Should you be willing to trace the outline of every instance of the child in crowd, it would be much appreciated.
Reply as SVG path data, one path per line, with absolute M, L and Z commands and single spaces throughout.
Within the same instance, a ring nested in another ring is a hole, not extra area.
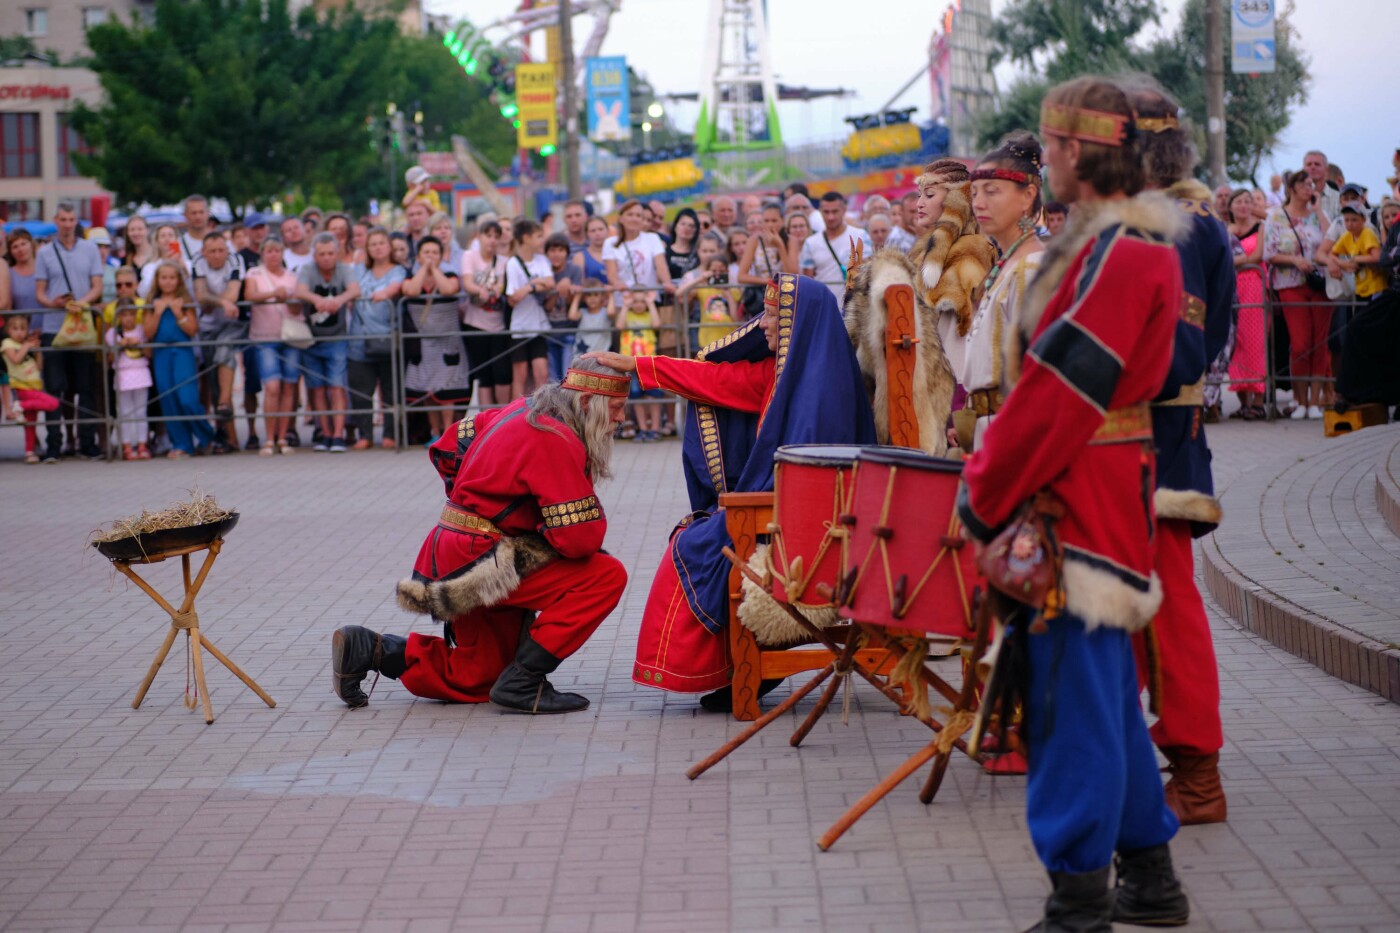
M 24 419 L 25 463 L 36 464 L 40 462 L 36 447 L 37 432 L 35 427 L 38 412 L 52 413 L 60 407 L 58 399 L 44 391 L 41 371 L 40 336 L 36 333 L 30 334 L 28 317 L 22 313 L 9 316 L 5 323 L 5 337 L 0 343 L 0 355 L 3 355 L 12 395 L 11 412 L 17 420 Z
M 196 311 L 186 282 L 183 268 L 173 260 L 163 260 L 153 275 L 151 307 L 144 319 L 155 331 L 150 342 L 171 345 L 154 350 L 152 364 L 155 384 L 163 415 L 169 419 L 166 430 L 173 447 L 167 456 L 171 459 L 185 459 L 198 449 L 204 450 L 213 442 L 214 432 L 200 404 L 197 380 L 198 368 L 193 348 L 186 344 L 194 339 L 198 326 Z
M 568 319 L 577 324 L 577 335 L 574 348 L 576 357 L 586 353 L 610 350 L 612 321 L 607 308 L 607 293 L 600 291 L 575 291 L 568 312 Z M 582 281 L 582 289 L 603 289 L 603 283 L 595 278 L 587 278 Z
M 1365 303 L 1385 289 L 1385 280 L 1379 269 L 1381 246 L 1376 233 L 1368 224 L 1362 207 L 1349 203 L 1340 208 L 1345 231 L 1334 243 L 1331 252 L 1342 272 L 1354 272 L 1357 300 Z
M 699 306 L 698 319 L 700 325 L 697 330 L 695 351 L 699 350 L 724 337 L 734 330 L 736 320 L 733 294 L 727 284 L 727 265 L 722 259 L 716 258 L 709 263 L 709 287 L 696 288 L 695 297 Z
M 548 340 L 548 357 L 551 380 L 561 380 L 570 361 L 575 355 L 574 350 L 576 325 L 569 313 L 574 290 L 581 286 L 584 271 L 577 265 L 569 263 L 571 244 L 564 233 L 556 233 L 546 239 L 544 249 L 545 255 L 549 262 L 553 278 L 553 288 L 545 294 L 543 300 L 551 330 Z
M 660 317 L 651 292 L 626 292 L 626 304 L 619 316 L 618 327 L 624 329 L 622 337 L 622 353 L 633 357 L 657 355 L 657 329 L 660 325 Z M 660 404 L 640 403 L 632 406 L 637 427 L 636 440 L 640 442 L 652 442 L 660 439 L 661 413 Z M 643 390 L 634 372 L 629 398 L 636 401 L 645 398 L 660 398 L 665 395 L 658 389 Z
M 114 326 L 106 331 L 106 344 L 114 349 L 113 369 L 123 460 L 146 460 L 152 458 L 146 443 L 148 427 L 146 417 L 149 389 L 152 384 L 150 365 L 151 349 L 141 347 L 146 341 L 144 329 L 138 321 L 138 310 L 133 304 L 124 304 L 117 308 Z

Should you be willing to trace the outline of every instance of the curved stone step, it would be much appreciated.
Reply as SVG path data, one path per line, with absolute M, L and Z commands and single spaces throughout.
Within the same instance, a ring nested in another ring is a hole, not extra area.
M 1201 541 L 1206 586 L 1223 608 L 1244 627 L 1341 679 L 1400 702 L 1400 527 L 1385 510 L 1400 501 L 1390 464 L 1400 465 L 1400 426 L 1377 427 L 1333 440 L 1303 455 L 1239 474 L 1220 497 L 1227 516 L 1223 527 Z

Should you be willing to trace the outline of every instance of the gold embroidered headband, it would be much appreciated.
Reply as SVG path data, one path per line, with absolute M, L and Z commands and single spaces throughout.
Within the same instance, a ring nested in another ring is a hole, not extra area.
M 777 281 L 769 281 L 765 288 L 764 303 L 765 307 L 777 308 L 779 304 L 779 287 Z
M 1135 120 L 1135 124 L 1138 129 L 1145 132 L 1158 133 L 1180 129 L 1180 120 L 1175 116 L 1166 116 L 1162 117 L 1140 117 Z
M 1134 129 L 1134 123 L 1131 117 L 1119 114 L 1045 103 L 1041 107 L 1040 126 L 1043 134 L 1050 134 L 1113 147 L 1120 147 L 1130 138 Z
M 625 399 L 629 393 L 631 378 L 627 375 L 617 375 L 586 371 L 570 368 L 561 384 L 564 389 Z

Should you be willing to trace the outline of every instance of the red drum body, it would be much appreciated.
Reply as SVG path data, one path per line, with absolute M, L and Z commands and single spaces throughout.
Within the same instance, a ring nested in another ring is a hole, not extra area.
M 806 607 L 834 607 L 837 582 L 843 566 L 849 526 L 841 521 L 850 519 L 855 463 L 861 447 L 834 445 L 788 445 L 776 450 L 774 470 L 774 518 L 770 557 L 774 573 L 771 593 L 779 600 Z
M 849 555 L 839 592 L 846 607 L 845 615 L 858 622 L 958 638 L 972 638 L 971 597 L 978 580 L 972 540 L 965 537 L 954 508 L 962 470 L 961 461 L 938 458 L 914 450 L 881 448 L 864 450 L 859 457 L 854 496 L 855 519 L 848 550 Z

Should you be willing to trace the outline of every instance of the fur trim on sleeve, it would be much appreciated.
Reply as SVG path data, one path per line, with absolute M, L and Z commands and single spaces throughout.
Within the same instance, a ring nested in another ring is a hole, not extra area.
M 406 612 L 427 615 L 445 621 L 474 610 L 499 604 L 518 588 L 523 578 L 558 558 L 558 554 L 541 535 L 527 534 L 515 537 L 502 537 L 491 549 L 455 575 L 439 581 L 422 580 L 415 577 L 401 580 L 396 587 L 398 605 Z
M 1194 490 L 1157 489 L 1152 500 L 1157 519 L 1178 519 L 1217 527 L 1224 517 L 1220 502 L 1213 496 Z

